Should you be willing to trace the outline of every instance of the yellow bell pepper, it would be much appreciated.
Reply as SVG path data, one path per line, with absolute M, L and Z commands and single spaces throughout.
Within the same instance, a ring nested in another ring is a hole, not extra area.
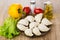
M 20 4 L 13 4 L 9 7 L 8 11 L 9 15 L 14 18 L 21 18 L 22 16 L 22 11 L 21 13 L 22 7 L 22 5 Z

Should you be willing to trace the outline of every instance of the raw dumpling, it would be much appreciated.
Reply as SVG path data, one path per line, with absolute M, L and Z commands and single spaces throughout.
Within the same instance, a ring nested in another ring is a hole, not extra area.
M 32 30 L 31 29 L 27 29 L 24 31 L 25 35 L 29 36 L 33 36 Z
M 28 20 L 24 19 L 21 19 L 18 23 L 23 25 L 28 26 L 29 23 Z
M 29 28 L 24 26 L 25 25 L 17 24 L 17 28 L 22 31 L 26 31 L 25 30 Z
M 38 26 L 40 24 L 37 22 L 31 22 L 29 26 L 30 29 L 34 29 L 33 28 Z
M 47 18 L 43 18 L 41 23 L 45 25 L 47 25 L 47 26 L 52 24 Z
M 41 33 L 37 27 L 35 27 L 34 29 L 33 27 L 33 32 L 36 36 L 40 36 L 41 34 Z
M 41 32 L 46 32 L 50 30 L 51 29 L 42 24 L 39 24 L 38 27 Z
M 42 16 L 43 18 L 43 13 L 39 13 L 41 14 L 37 14 L 35 17 L 36 22 L 41 22 Z
M 26 19 L 30 22 L 34 22 L 34 17 L 32 16 L 28 16 L 24 19 Z

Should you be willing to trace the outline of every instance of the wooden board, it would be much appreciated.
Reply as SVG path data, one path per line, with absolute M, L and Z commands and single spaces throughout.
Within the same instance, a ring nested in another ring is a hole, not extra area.
M 53 25 L 51 27 L 51 31 L 45 35 L 41 37 L 37 37 L 33 38 L 27 37 L 22 33 L 18 36 L 17 36 L 11 40 L 60 40 L 60 0 L 49 0 L 52 1 L 53 5 L 54 10 L 53 8 L 54 13 L 52 14 L 54 14 L 54 18 L 52 22 L 53 22 Z M 0 25 L 2 25 L 5 18 L 7 17 L 8 13 L 8 9 L 9 5 L 11 5 L 13 3 L 20 3 L 24 6 L 30 6 L 29 2 L 31 1 L 29 0 L 0 0 Z M 43 2 L 48 0 L 36 0 L 36 6 L 39 7 L 44 8 L 44 3 Z M 10 40 L 3 37 L 0 36 L 0 40 Z

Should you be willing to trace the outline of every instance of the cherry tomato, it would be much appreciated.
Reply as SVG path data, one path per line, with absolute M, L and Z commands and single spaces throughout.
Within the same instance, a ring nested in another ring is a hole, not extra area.
M 43 10 L 40 8 L 35 8 L 34 11 L 35 14 L 43 13 Z
M 31 10 L 30 7 L 24 7 L 23 10 L 26 14 L 27 16 L 29 14 Z

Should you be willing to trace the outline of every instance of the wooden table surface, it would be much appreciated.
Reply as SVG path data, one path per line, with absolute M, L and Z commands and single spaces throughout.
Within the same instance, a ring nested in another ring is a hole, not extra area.
M 60 40 L 60 0 L 50 0 L 53 4 L 53 10 L 54 18 L 52 22 L 53 22 L 53 25 L 51 27 L 51 31 L 44 36 L 40 37 L 33 38 L 27 37 L 21 33 L 21 35 L 17 36 L 11 40 Z M 30 0 L 0 0 L 0 25 L 2 25 L 5 18 L 7 17 L 8 13 L 8 9 L 9 5 L 11 5 L 13 3 L 20 3 L 24 6 L 30 6 L 30 2 L 29 4 Z M 48 0 L 36 0 L 36 6 L 39 7 L 44 8 L 44 3 L 42 3 Z M 0 40 L 10 40 L 3 37 L 0 36 Z

